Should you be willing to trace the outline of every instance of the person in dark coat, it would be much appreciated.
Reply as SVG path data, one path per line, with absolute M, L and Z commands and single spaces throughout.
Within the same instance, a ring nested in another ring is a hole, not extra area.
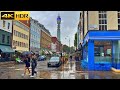
M 35 69 L 37 65 L 37 57 L 34 53 L 32 56 L 31 64 L 32 70 L 32 75 L 29 77 L 34 77 L 34 73 L 35 74 L 37 75 L 37 71 L 36 73 Z
M 24 75 L 23 73 L 22 76 L 26 75 L 27 69 L 28 71 L 30 76 L 30 71 L 29 66 L 30 68 L 30 63 L 28 59 L 28 56 L 24 56 L 23 58 L 25 65 Z

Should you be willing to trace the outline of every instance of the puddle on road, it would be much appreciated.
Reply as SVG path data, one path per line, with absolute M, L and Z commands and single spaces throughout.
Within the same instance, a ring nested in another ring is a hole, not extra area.
M 14 69 L 20 71 L 21 70 L 25 70 L 22 68 L 20 69 Z
M 11 67 L 7 67 L 9 68 L 12 69 L 10 68 L 15 68 L 15 66 Z
M 39 78 L 50 79 L 51 74 L 50 71 L 40 71 L 40 73 Z

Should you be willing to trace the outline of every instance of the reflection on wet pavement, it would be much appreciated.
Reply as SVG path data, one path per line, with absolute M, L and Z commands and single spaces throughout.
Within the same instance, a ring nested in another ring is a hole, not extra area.
M 4 65 L 0 66 L 0 79 L 116 79 L 120 79 L 120 73 L 116 73 L 111 71 L 83 71 L 80 67 L 80 62 L 74 62 L 76 61 L 69 62 L 57 68 L 58 67 L 52 67 L 48 68 L 47 66 L 47 62 L 45 61 L 40 61 L 42 62 L 38 62 L 37 70 L 38 74 L 37 77 L 31 78 L 30 77 L 29 75 L 22 76 L 20 75 L 24 73 L 24 64 L 10 65 Z

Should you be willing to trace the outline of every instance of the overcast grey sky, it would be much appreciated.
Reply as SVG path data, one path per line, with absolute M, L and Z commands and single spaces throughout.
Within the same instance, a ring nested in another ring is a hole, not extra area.
M 69 45 L 69 38 L 67 37 L 70 37 L 70 42 L 70 46 L 74 46 L 74 35 L 77 31 L 77 27 L 79 19 L 79 15 L 80 11 L 31 11 L 30 14 L 32 18 L 37 20 L 46 27 L 46 30 L 47 28 L 50 32 L 52 36 L 56 36 L 57 38 L 57 20 L 56 22 L 58 14 L 59 13 L 61 17 L 61 22 L 62 20 L 61 25 L 61 40 L 62 44 L 64 44 Z

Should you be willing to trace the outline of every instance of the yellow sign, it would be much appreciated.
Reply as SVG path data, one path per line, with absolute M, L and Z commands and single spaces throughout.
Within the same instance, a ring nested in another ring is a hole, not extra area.
M 20 13 L 20 11 L 16 11 L 15 14 L 15 20 L 29 20 L 30 16 L 30 13 L 25 11 L 21 11 Z
M 6 12 L 1 12 L 1 20 L 29 20 L 30 16 L 30 12 L 24 11 L 19 11 L 9 12 L 11 11 L 8 12 L 4 11 Z

